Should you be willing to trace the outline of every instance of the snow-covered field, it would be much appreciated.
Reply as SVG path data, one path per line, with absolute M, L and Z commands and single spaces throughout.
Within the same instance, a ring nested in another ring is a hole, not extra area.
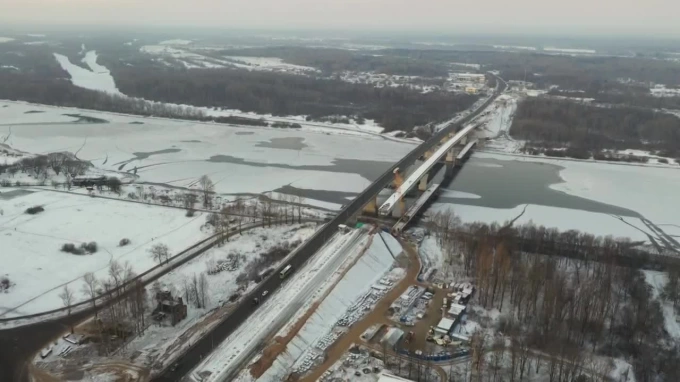
M 341 159 L 386 162 L 394 162 L 411 150 L 412 145 L 372 136 L 337 136 L 301 129 L 283 129 L 229 126 L 214 124 L 128 116 L 63 108 L 0 102 L 9 106 L 0 108 L 0 120 L 8 119 L 13 126 L 0 127 L 1 135 L 10 135 L 6 143 L 14 149 L 36 154 L 60 151 L 77 152 L 78 158 L 90 161 L 98 168 L 112 171 L 133 172 L 136 167 L 139 181 L 165 184 L 178 187 L 192 187 L 200 176 L 207 174 L 215 183 L 217 193 L 260 193 L 273 190 L 286 185 L 306 189 L 360 192 L 373 180 L 361 175 L 361 171 L 347 166 L 335 169 L 336 161 Z M 76 120 L 63 115 L 68 113 L 85 115 L 100 118 L 110 122 L 100 124 L 64 123 L 66 119 Z M 22 123 L 24 116 L 30 122 Z M 24 114 L 36 110 L 43 112 Z M 322 205 L 331 208 L 339 206 Z
M 569 54 L 579 55 L 580 54 L 588 54 L 588 55 L 597 53 L 597 51 L 596 50 L 588 49 L 584 49 L 562 48 L 550 47 L 546 47 L 542 49 L 544 50 L 543 51 L 554 53 Z
M 97 55 L 95 51 L 89 51 L 82 61 L 90 67 L 90 70 L 85 69 L 70 62 L 69 58 L 63 55 L 55 53 L 54 56 L 64 70 L 66 70 L 71 76 L 71 82 L 76 86 L 92 90 L 98 90 L 113 94 L 121 94 L 116 86 L 113 78 L 108 69 L 98 64 L 97 63 Z
M 228 60 L 234 62 L 236 67 L 252 70 L 256 70 L 277 71 L 293 73 L 316 72 L 319 71 L 312 67 L 296 65 L 283 62 L 282 59 L 275 57 L 256 57 L 234 56 L 224 56 Z
M 201 232 L 200 228 L 206 217 L 200 213 L 189 219 L 182 210 L 93 198 L 49 191 L 37 191 L 1 201 L 0 228 L 0 261 L 3 265 L 0 275 L 8 277 L 14 285 L 8 293 L 0 294 L 0 316 L 4 318 L 41 312 L 62 307 L 63 303 L 59 297 L 65 284 L 75 293 L 75 301 L 82 301 L 87 297 L 80 292 L 83 283 L 81 277 L 88 272 L 94 272 L 99 278 L 106 276 L 109 263 L 114 260 L 122 264 L 128 261 L 136 273 L 141 273 L 157 264 L 146 251 L 156 243 L 166 244 L 173 255 L 205 238 L 208 234 Z M 93 254 L 79 256 L 59 251 L 64 243 L 80 244 L 95 241 L 99 250 Z M 43 206 L 45 211 L 36 215 L 25 214 L 25 209 L 38 205 Z M 120 247 L 119 241 L 124 238 L 130 239 L 131 245 Z

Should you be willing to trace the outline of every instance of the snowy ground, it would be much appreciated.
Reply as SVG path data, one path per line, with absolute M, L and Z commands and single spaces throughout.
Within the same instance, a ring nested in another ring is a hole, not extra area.
M 326 340 L 332 329 L 351 307 L 356 307 L 350 321 L 355 322 L 367 311 L 372 307 L 372 302 L 385 293 L 371 292 L 371 286 L 377 283 L 390 268 L 394 261 L 390 251 L 397 257 L 402 251 L 400 244 L 390 235 L 383 233 L 377 233 L 389 244 L 389 250 L 376 234 L 367 250 L 330 292 L 301 329 L 288 345 L 285 352 L 278 357 L 270 369 L 258 380 L 276 382 L 276 376 L 284 374 L 288 370 L 295 369 L 301 371 L 308 370 L 313 363 L 311 360 L 319 358 L 325 348 L 331 345 L 332 340 Z M 403 269 L 397 268 L 387 277 L 393 284 L 403 277 Z M 315 299 L 310 299 L 301 311 L 306 311 Z M 285 335 L 288 328 L 284 328 L 278 335 Z M 322 286 L 317 294 L 325 287 Z M 289 322 L 294 323 L 295 318 Z
M 667 302 L 660 298 L 660 294 L 662 293 L 663 289 L 668 282 L 668 275 L 664 272 L 644 270 L 643 273 L 648 284 L 652 287 L 652 291 L 654 298 L 658 299 L 661 304 L 664 317 L 665 328 L 671 337 L 680 340 L 680 324 L 677 320 L 680 316 L 677 315 L 673 306 L 672 303 Z
M 319 292 L 319 288 L 326 282 L 326 289 L 332 284 L 334 277 L 338 277 L 342 271 L 343 264 L 348 265 L 352 256 L 358 255 L 368 239 L 366 229 L 358 229 L 345 234 L 337 234 L 327 244 L 310 262 L 268 299 L 258 311 L 259 320 L 251 320 L 241 326 L 193 371 L 191 375 L 194 380 L 201 380 L 199 374 L 203 375 L 210 374 L 203 381 L 219 380 L 234 374 L 236 368 L 248 361 L 254 350 L 286 323 Z M 249 374 L 245 373 L 244 378 L 248 378 Z
M 182 210 L 92 198 L 46 191 L 38 191 L 1 201 L 0 230 L 0 261 L 3 265 L 1 272 L 15 284 L 8 293 L 0 294 L 0 314 L 3 318 L 30 314 L 63 307 L 60 295 L 62 286 L 67 284 L 75 294 L 75 301 L 85 300 L 85 296 L 80 293 L 83 273 L 94 272 L 97 277 L 104 277 L 107 273 L 107 266 L 113 259 L 121 263 L 129 262 L 137 274 L 157 265 L 146 251 L 155 243 L 165 243 L 169 248 L 171 254 L 175 254 L 208 236 L 199 229 L 206 217 L 199 212 L 192 218 L 187 218 Z M 95 254 L 79 256 L 59 251 L 64 243 L 79 243 L 96 241 L 99 248 Z M 44 206 L 45 211 L 36 215 L 29 215 L 24 212 L 27 208 L 38 205 Z M 122 247 L 117 246 L 122 238 L 129 238 L 132 244 Z
M 133 360 L 135 364 L 143 365 L 160 364 L 168 365 L 176 355 L 221 321 L 207 319 L 203 322 L 208 315 L 227 305 L 227 299 L 239 289 L 235 279 L 246 264 L 275 246 L 285 242 L 305 241 L 316 229 L 315 224 L 296 224 L 265 228 L 258 228 L 245 231 L 242 236 L 237 236 L 220 247 L 214 247 L 202 255 L 166 275 L 159 280 L 161 287 L 174 290 L 173 295 L 182 294 L 183 285 L 193 277 L 207 271 L 207 262 L 225 260 L 229 254 L 243 255 L 245 259 L 241 267 L 231 271 L 226 270 L 207 277 L 209 283 L 207 308 L 196 309 L 192 306 L 189 307 L 188 317 L 175 327 L 162 327 L 152 326 L 144 335 L 133 340 L 119 355 Z M 242 294 L 253 288 L 256 284 L 251 284 Z M 276 268 L 278 262 L 270 266 Z
M 158 281 L 160 288 L 169 290 L 175 295 L 183 295 L 183 285 L 192 277 L 206 271 L 208 261 L 226 260 L 230 253 L 245 257 L 238 268 L 207 276 L 208 290 L 207 307 L 198 309 L 189 303 L 187 317 L 175 326 L 160 326 L 153 324 L 147 328 L 144 334 L 133 339 L 109 357 L 101 358 L 92 356 L 91 350 L 87 359 L 93 366 L 104 366 L 111 361 L 123 364 L 130 362 L 139 367 L 157 370 L 172 363 L 179 353 L 184 351 L 208 331 L 220 322 L 219 318 L 229 313 L 232 303 L 226 302 L 228 297 L 237 291 L 236 277 L 242 271 L 246 264 L 275 246 L 285 242 L 292 242 L 308 238 L 316 229 L 315 224 L 297 224 L 266 228 L 256 228 L 245 231 L 220 247 L 213 247 L 201 256 L 188 262 L 164 276 Z M 74 346 L 62 340 L 58 340 L 52 354 L 43 360 L 38 354 L 33 361 L 43 368 L 57 374 L 71 367 L 73 362 L 77 363 L 81 355 L 74 355 L 60 358 L 59 353 L 68 346 L 88 353 L 88 345 Z M 240 292 L 245 293 L 255 284 Z M 278 263 L 270 265 L 274 268 Z M 150 317 L 147 322 L 152 322 Z
M 1 135 L 9 135 L 7 142 L 13 149 L 39 154 L 60 151 L 78 152 L 78 158 L 90 161 L 98 168 L 114 171 L 132 171 L 137 168 L 138 181 L 165 184 L 178 187 L 190 187 L 205 173 L 215 182 L 217 193 L 260 193 L 273 190 L 286 185 L 306 189 L 360 192 L 373 180 L 360 175 L 351 165 L 335 169 L 337 159 L 394 162 L 411 150 L 413 145 L 386 140 L 379 137 L 355 136 L 333 136 L 321 133 L 288 129 L 242 127 L 117 115 L 109 113 L 87 112 L 82 110 L 0 102 L 9 106 L 0 108 L 0 119 L 7 118 L 12 121 L 12 128 L 0 126 Z M 103 119 L 110 122 L 100 124 L 64 123 L 66 113 L 82 114 Z M 22 116 L 26 116 L 30 122 L 20 123 Z M 38 109 L 41 113 L 24 113 Z

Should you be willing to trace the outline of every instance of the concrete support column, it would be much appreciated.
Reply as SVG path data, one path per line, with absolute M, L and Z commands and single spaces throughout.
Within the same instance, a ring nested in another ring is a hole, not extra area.
M 396 204 L 393 209 L 392 212 L 392 216 L 396 218 L 400 218 L 405 214 L 406 210 L 406 204 L 403 198 L 401 198 Z
M 424 176 L 420 179 L 419 183 L 418 190 L 422 192 L 426 191 L 427 189 L 429 177 L 429 172 L 428 172 L 424 174 Z
M 447 152 L 445 158 L 445 163 L 454 163 L 455 161 L 455 153 L 453 148 L 452 148 L 448 151 Z
M 468 135 L 464 135 L 460 141 L 461 146 L 462 145 L 466 145 L 467 143 L 467 141 Z

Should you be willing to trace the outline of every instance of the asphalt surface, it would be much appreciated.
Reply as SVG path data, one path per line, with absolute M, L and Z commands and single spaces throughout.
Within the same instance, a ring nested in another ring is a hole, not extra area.
M 393 170 L 397 168 L 404 169 L 416 162 L 425 152 L 438 144 L 442 138 L 474 118 L 490 104 L 508 86 L 502 81 L 499 89 L 491 98 L 475 111 L 458 122 L 450 125 L 441 130 L 428 140 L 415 148 L 401 160 L 397 162 L 352 201 L 345 206 L 335 217 L 321 228 L 307 241 L 298 248 L 287 263 L 283 264 L 270 277 L 255 288 L 251 295 L 260 296 L 265 289 L 270 293 L 280 286 L 283 281 L 279 277 L 279 271 L 289 264 L 294 267 L 289 277 L 319 250 L 337 231 L 340 224 L 344 224 L 367 204 L 369 200 L 376 195 L 393 180 Z M 191 371 L 206 356 L 221 342 L 225 339 L 260 306 L 252 303 L 252 299 L 244 299 L 227 318 L 212 331 L 196 343 L 184 356 L 180 357 L 174 370 L 168 369 L 153 380 L 160 382 L 179 381 Z
M 362 209 L 365 204 L 393 180 L 393 169 L 400 168 L 405 169 L 411 165 L 427 151 L 439 143 L 441 139 L 476 116 L 490 104 L 508 86 L 500 80 L 500 87 L 491 98 L 475 111 L 461 120 L 442 129 L 427 141 L 422 143 L 390 168 L 352 201 L 345 206 L 335 217 L 321 228 L 292 255 L 290 260 L 254 289 L 252 296 L 260 296 L 266 289 L 270 294 L 283 282 L 279 277 L 279 271 L 287 264 L 293 265 L 293 271 L 289 277 L 320 249 L 337 231 L 338 225 L 343 224 Z M 91 312 L 85 311 L 71 317 L 13 329 L 0 331 L 0 381 L 8 381 L 27 382 L 26 361 L 49 341 L 55 338 L 72 324 L 86 318 Z M 193 369 L 199 362 L 253 313 L 259 306 L 252 303 L 252 299 L 244 299 L 226 319 L 200 340 L 184 355 L 180 358 L 174 371 L 168 369 L 154 380 L 159 381 L 179 381 Z

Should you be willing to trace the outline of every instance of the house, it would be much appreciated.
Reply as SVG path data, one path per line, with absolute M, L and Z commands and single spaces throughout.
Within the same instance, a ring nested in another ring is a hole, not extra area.
M 173 297 L 170 291 L 159 291 L 156 295 L 157 306 L 153 312 L 153 317 L 158 321 L 163 321 L 168 318 L 172 326 L 176 325 L 180 321 L 187 317 L 187 306 L 183 302 L 182 297 L 173 298 Z

